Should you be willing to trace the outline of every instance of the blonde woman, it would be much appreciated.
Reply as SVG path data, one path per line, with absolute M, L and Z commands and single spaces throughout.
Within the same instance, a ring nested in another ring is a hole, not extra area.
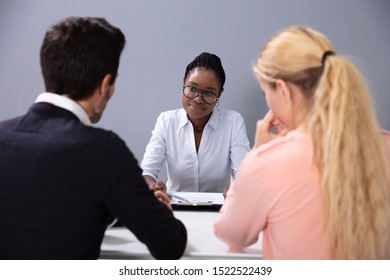
M 236 178 L 227 194 L 226 201 L 215 224 L 215 234 L 232 249 L 236 250 L 254 244 L 263 230 L 263 255 L 265 259 L 389 259 L 390 215 L 390 134 L 379 127 L 371 101 L 370 93 L 364 80 L 353 64 L 337 53 L 324 35 L 309 28 L 291 27 L 280 32 L 267 43 L 253 67 L 270 110 L 263 120 L 258 122 L 254 148 L 243 161 Z

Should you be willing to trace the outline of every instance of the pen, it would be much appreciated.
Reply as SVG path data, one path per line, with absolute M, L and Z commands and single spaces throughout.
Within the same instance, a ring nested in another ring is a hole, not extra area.
M 190 202 L 189 200 L 177 195 L 170 192 L 167 192 L 167 195 L 174 198 L 179 201 Z

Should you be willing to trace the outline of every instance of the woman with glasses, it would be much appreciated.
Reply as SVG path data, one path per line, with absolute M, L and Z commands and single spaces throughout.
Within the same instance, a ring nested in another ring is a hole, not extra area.
M 292 27 L 280 32 L 265 45 L 254 65 L 254 70 L 270 110 L 263 120 L 258 122 L 255 146 L 242 163 L 236 179 L 230 188 L 215 227 L 216 235 L 230 247 L 237 250 L 255 243 L 263 230 L 263 258 L 269 259 L 390 259 L 390 134 L 380 128 L 366 83 L 356 67 L 345 57 L 336 53 L 332 45 L 324 35 L 310 28 Z M 293 129 L 283 130 L 283 125 Z
M 182 102 L 183 108 L 161 113 L 157 120 L 141 164 L 144 176 L 151 189 L 167 189 L 171 191 L 202 192 L 223 192 L 230 184 L 231 178 L 234 178 L 240 163 L 250 148 L 244 121 L 241 115 L 235 111 L 218 109 L 218 102 L 224 89 L 225 73 L 220 60 L 218 56 L 204 52 L 199 55 L 187 66 L 183 81 Z M 165 160 L 168 179 L 167 185 L 157 178 Z

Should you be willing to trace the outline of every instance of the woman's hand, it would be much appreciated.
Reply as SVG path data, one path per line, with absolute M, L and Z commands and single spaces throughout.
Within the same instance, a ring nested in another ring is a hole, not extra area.
M 275 117 L 272 111 L 268 111 L 268 112 L 262 120 L 257 121 L 256 128 L 256 132 L 254 144 L 253 148 L 256 148 L 272 140 L 282 136 L 285 136 L 290 130 L 285 124 Z

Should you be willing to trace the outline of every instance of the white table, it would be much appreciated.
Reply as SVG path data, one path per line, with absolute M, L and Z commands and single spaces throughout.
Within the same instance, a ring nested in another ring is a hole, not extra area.
M 242 252 L 228 252 L 228 247 L 218 239 L 214 234 L 214 222 L 218 216 L 218 212 L 198 211 L 174 211 L 174 215 L 183 222 L 187 229 L 188 236 L 188 240 L 186 249 L 182 259 L 261 259 L 262 255 L 262 237 L 261 234 L 257 243 L 247 248 Z M 128 229 L 121 227 L 115 227 L 107 230 L 102 244 L 100 258 L 103 259 L 153 259 L 146 246 L 137 239 Z

